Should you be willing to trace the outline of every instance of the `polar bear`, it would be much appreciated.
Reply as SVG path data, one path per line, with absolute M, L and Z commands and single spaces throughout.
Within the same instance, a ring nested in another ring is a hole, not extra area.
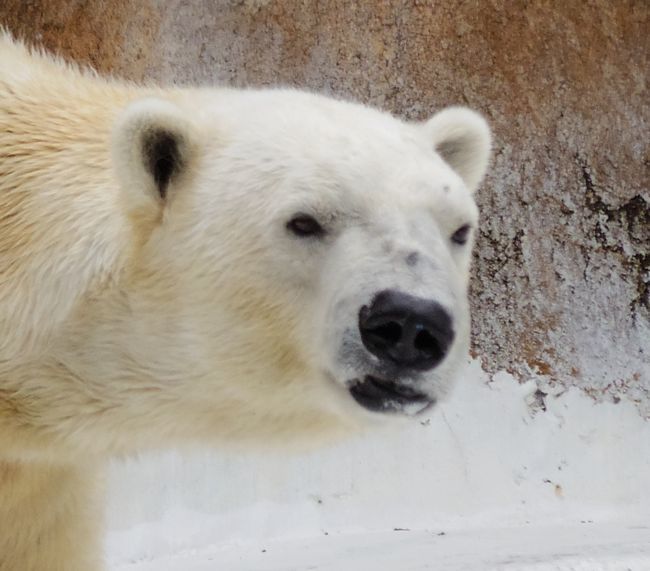
M 491 135 L 485 121 L 471 110 L 449 107 L 421 123 L 408 123 L 366 106 L 294 90 L 162 89 L 106 79 L 24 46 L 5 34 L 0 37 L 0 571 L 89 571 L 101 568 L 101 537 L 98 510 L 101 466 L 108 456 L 192 442 L 244 445 L 308 441 L 343 435 L 382 419 L 421 414 L 446 393 L 467 353 L 469 321 L 467 291 L 471 251 L 479 214 L 472 196 L 487 167 Z

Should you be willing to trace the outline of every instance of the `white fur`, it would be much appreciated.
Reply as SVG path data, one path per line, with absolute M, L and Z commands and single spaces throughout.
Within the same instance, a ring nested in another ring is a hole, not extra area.
M 46 484 L 51 470 L 69 475 L 64 494 L 71 494 L 67 519 L 55 524 L 72 528 L 88 515 L 74 491 L 88 466 L 111 454 L 199 441 L 227 444 L 303 442 L 344 434 L 382 416 L 362 410 L 348 393 L 349 380 L 375 370 L 377 360 L 362 349 L 357 328 L 359 308 L 382 289 L 393 288 L 438 301 L 453 316 L 456 340 L 444 362 L 431 372 L 413 377 L 410 382 L 436 399 L 445 393 L 466 354 L 469 324 L 466 296 L 472 245 L 455 246 L 449 238 L 459 226 L 478 223 L 472 193 L 486 169 L 489 137 L 483 120 L 468 110 L 444 111 L 418 127 L 363 106 L 292 90 L 146 89 L 99 78 L 41 54 L 32 54 L 6 36 L 0 40 L 0 450 L 0 529 L 16 534 L 15 551 L 0 555 L 0 568 L 88 570 L 96 555 L 83 548 L 66 546 L 30 551 L 24 539 L 58 492 Z M 184 168 L 166 195 L 161 196 L 141 159 L 141 135 L 163 129 L 176 134 Z M 300 239 L 287 232 L 286 223 L 298 211 L 315 215 L 328 232 L 322 240 Z M 12 499 L 21 485 L 26 496 L 42 498 L 15 521 Z M 411 268 L 404 258 L 417 251 L 420 262 Z M 3 488 L 3 474 L 24 474 Z M 59 567 L 45 567 L 55 551 Z
M 442 157 L 461 177 L 470 191 L 474 192 L 483 178 L 488 164 L 491 146 L 491 135 L 489 127 L 484 118 L 474 111 L 465 108 L 453 107 L 444 110 L 435 115 L 425 123 L 424 127 L 431 139 L 433 146 Z
M 130 212 L 156 212 L 160 204 L 160 197 L 152 178 L 142 167 L 142 142 L 148 134 L 157 131 L 164 131 L 175 135 L 181 147 L 180 152 L 186 162 L 192 153 L 191 142 L 198 139 L 190 118 L 179 108 L 171 102 L 155 98 L 139 99 L 132 103 L 121 113 L 113 130 L 113 138 L 111 148 L 116 172 Z

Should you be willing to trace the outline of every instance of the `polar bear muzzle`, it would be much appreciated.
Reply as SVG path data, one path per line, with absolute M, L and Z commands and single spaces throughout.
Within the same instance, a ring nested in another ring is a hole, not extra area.
M 367 350 L 384 362 L 388 363 L 400 370 L 428 371 L 438 365 L 444 358 L 454 339 L 451 317 L 445 309 L 435 301 L 417 297 L 395 290 L 384 290 L 376 295 L 370 306 L 362 306 L 359 315 L 359 327 L 362 341 Z
M 359 313 L 359 330 L 362 343 L 366 350 L 379 360 L 381 370 L 390 371 L 389 379 L 369 374 L 351 383 L 349 390 L 354 399 L 363 407 L 376 412 L 401 412 L 408 411 L 419 413 L 431 407 L 436 402 L 434 397 L 417 389 L 411 382 L 412 376 L 434 369 L 444 360 L 454 340 L 455 335 L 450 314 L 436 301 L 413 296 L 397 290 L 383 290 L 376 295 L 370 305 L 362 307 Z

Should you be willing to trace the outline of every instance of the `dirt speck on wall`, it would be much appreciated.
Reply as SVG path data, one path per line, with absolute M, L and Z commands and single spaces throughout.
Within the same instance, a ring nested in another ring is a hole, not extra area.
M 558 2 L 547 0 L 436 1 L 272 0 L 154 0 L 140 1 L 5 0 L 0 5 L 0 22 L 22 37 L 106 72 L 138 80 L 236 85 L 294 85 L 361 100 L 415 121 L 448 104 L 465 104 L 484 112 L 495 130 L 496 146 L 492 170 L 479 195 L 482 222 L 473 279 L 474 350 L 489 371 L 507 369 L 523 380 L 537 375 L 545 392 L 576 384 L 597 398 L 634 400 L 644 415 L 650 416 L 650 231 L 648 58 L 650 54 L 650 4 L 644 0 Z

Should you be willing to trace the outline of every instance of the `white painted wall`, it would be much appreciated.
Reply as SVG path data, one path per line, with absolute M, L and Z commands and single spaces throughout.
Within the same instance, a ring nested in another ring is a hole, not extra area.
M 376 432 L 332 448 L 290 457 L 259 454 L 234 455 L 207 451 L 185 455 L 173 453 L 115 465 L 111 473 L 108 554 L 113 564 L 221 543 L 259 542 L 273 538 L 304 537 L 346 531 L 391 530 L 397 527 L 437 531 L 478 526 L 515 525 L 530 521 L 576 523 L 585 520 L 612 521 L 629 516 L 650 521 L 650 426 L 631 403 L 595 403 L 574 388 L 546 400 L 546 412 L 532 407 L 535 384 L 519 385 L 508 374 L 500 374 L 490 383 L 476 362 L 471 364 L 453 396 L 425 421 L 414 421 L 401 428 Z

